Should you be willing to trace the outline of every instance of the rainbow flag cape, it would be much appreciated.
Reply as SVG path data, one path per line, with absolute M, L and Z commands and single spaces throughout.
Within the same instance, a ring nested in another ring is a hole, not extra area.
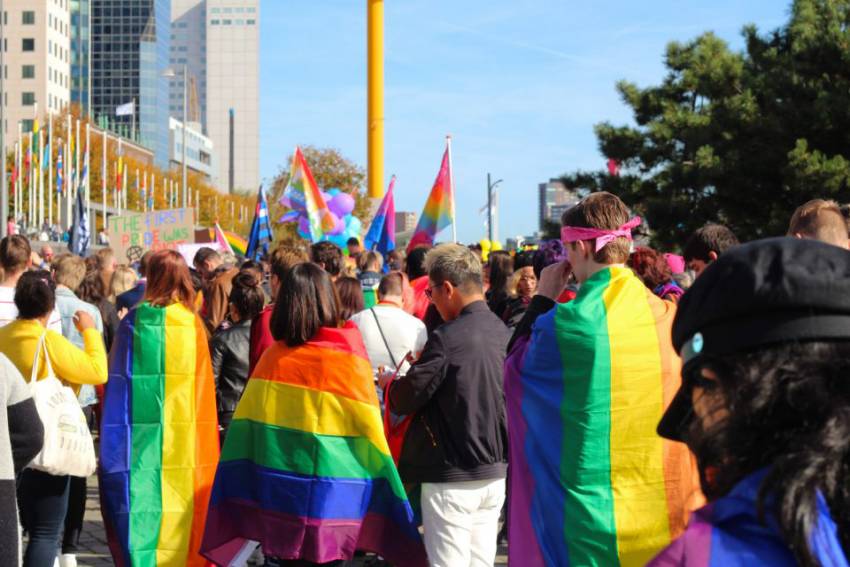
M 357 549 L 378 553 L 394 564 L 409 566 L 427 566 L 424 548 L 413 519 L 413 513 L 388 448 L 368 357 L 358 329 L 351 321 L 342 328 L 324 328 L 306 344 L 291 348 L 277 341 L 263 355 L 252 374 L 229 427 L 215 481 L 202 551 L 214 563 L 227 566 L 251 541 L 260 542 L 265 554 L 285 559 L 299 558 L 318 563 L 351 558 Z
M 684 530 L 689 511 L 702 503 L 694 462 L 685 445 L 660 439 L 655 430 L 662 414 L 680 385 L 680 362 L 671 345 L 670 331 L 676 307 L 655 297 L 628 268 L 604 269 L 586 280 L 574 301 L 559 305 L 537 319 L 530 338 L 516 342 L 506 362 L 505 392 L 508 409 L 510 460 L 509 563 L 527 566 L 616 565 L 643 565 Z
M 113 559 L 118 567 L 202 566 L 208 563 L 198 553 L 206 520 L 208 503 L 219 455 L 215 388 L 204 325 L 196 314 L 177 303 L 161 309 L 144 302 L 129 312 L 123 319 L 112 348 L 101 421 L 100 485 L 102 514 Z
M 764 512 L 769 521 L 763 522 L 757 509 L 757 498 L 768 469 L 763 469 L 750 475 L 737 484 L 728 494 L 694 513 L 685 533 L 649 563 L 646 567 L 664 567 L 684 565 L 691 567 L 749 567 L 753 565 L 762 565 L 774 567 L 794 567 L 798 565 L 774 518 L 774 511 L 769 509 Z M 823 495 L 818 494 L 817 499 L 818 512 L 809 537 L 810 548 L 821 565 L 833 567 L 847 567 L 849 563 L 838 534 L 838 529 Z
M 433 245 L 436 235 L 454 222 L 452 177 L 448 144 L 442 159 L 440 169 L 429 196 L 407 249 L 408 252 L 420 245 Z
M 393 174 L 389 187 L 373 219 L 368 232 L 364 238 L 364 245 L 367 250 L 376 250 L 385 256 L 396 247 L 395 240 L 395 209 L 393 192 L 396 178 Z

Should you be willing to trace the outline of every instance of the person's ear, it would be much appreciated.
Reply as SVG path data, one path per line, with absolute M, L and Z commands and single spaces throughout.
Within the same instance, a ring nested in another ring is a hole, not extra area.
M 716 261 L 718 259 L 719 255 L 714 251 L 710 251 L 708 254 L 708 256 L 710 260 L 710 262 Z
M 588 259 L 592 257 L 592 255 L 588 241 L 581 240 L 576 242 L 577 247 L 579 250 L 580 256 L 585 259 Z

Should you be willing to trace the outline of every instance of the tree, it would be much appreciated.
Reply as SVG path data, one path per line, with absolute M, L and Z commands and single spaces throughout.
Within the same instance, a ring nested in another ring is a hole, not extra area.
M 668 45 L 664 61 L 669 73 L 660 85 L 642 89 L 624 80 L 616 88 L 634 114 L 635 127 L 600 123 L 595 128 L 601 154 L 622 164 L 619 177 L 604 171 L 567 173 L 562 179 L 567 186 L 612 191 L 648 220 L 656 246 L 669 248 L 682 243 L 692 231 L 709 221 L 725 223 L 744 240 L 785 233 L 793 209 L 810 198 L 823 197 L 845 202 L 850 199 L 850 0 L 795 0 L 787 25 L 762 36 L 754 26 L 744 27 L 745 51 L 739 54 L 710 32 L 684 44 L 674 42 Z
M 301 149 L 319 188 L 323 190 L 337 188 L 353 196 L 356 204 L 353 214 L 366 224 L 370 213 L 370 204 L 363 191 L 366 174 L 363 168 L 342 155 L 340 151 L 334 148 L 319 148 L 312 146 L 305 146 Z M 297 225 L 293 223 L 277 223 L 277 219 L 287 210 L 277 203 L 289 181 L 290 171 L 289 169 L 293 156 L 289 155 L 274 180 L 269 194 L 273 228 L 276 240 L 284 241 L 297 239 Z

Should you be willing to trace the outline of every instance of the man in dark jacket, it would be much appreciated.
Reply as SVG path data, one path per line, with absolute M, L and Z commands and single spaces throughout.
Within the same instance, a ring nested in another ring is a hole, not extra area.
M 504 396 L 502 387 L 504 354 L 509 337 L 508 329 L 488 308 L 484 300 L 481 261 L 465 247 L 448 243 L 431 250 L 426 257 L 429 280 L 426 292 L 446 323 L 436 329 L 430 337 L 421 356 L 405 376 L 392 383 L 388 402 L 394 413 L 415 415 L 406 435 L 399 463 L 400 474 L 406 483 L 422 483 L 422 508 L 426 549 L 432 566 L 451 566 L 494 563 L 496 551 L 499 513 L 504 500 L 507 450 Z M 386 375 L 381 377 L 382 387 L 390 380 Z

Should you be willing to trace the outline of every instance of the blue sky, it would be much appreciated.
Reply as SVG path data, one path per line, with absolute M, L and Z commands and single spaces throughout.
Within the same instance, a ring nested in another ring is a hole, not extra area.
M 686 41 L 709 29 L 741 50 L 740 28 L 750 22 L 767 32 L 786 21 L 790 3 L 784 0 L 615 0 L 577 1 L 387 0 L 385 11 L 386 47 L 386 148 L 385 175 L 397 174 L 396 209 L 420 212 L 438 169 L 446 133 L 452 135 L 459 239 L 468 243 L 484 237 L 484 217 L 478 213 L 486 198 L 486 173 L 502 179 L 499 223 L 501 239 L 537 230 L 537 184 L 571 170 L 604 168 L 605 159 L 599 154 L 592 126 L 601 121 L 630 122 L 630 114 L 613 87 L 622 78 L 644 86 L 658 83 L 665 73 L 661 57 L 669 40 Z M 261 7 L 261 174 L 272 179 L 296 144 L 338 148 L 345 156 L 366 167 L 366 34 L 364 0 L 316 0 L 309 2 L 266 0 Z

